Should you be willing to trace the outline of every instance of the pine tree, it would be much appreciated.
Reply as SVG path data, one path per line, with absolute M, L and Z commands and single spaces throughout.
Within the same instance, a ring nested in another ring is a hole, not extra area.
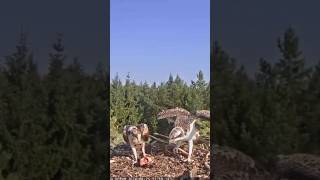
M 276 69 L 279 87 L 282 92 L 282 95 L 286 94 L 288 97 L 293 96 L 300 93 L 306 88 L 306 83 L 310 70 L 305 68 L 305 62 L 303 57 L 302 52 L 299 48 L 299 40 L 293 28 L 290 27 L 285 31 L 283 39 L 278 38 L 278 47 L 281 53 L 282 57 L 278 63 L 276 63 L 275 67 Z
M 320 144 L 319 146 L 320 139 L 319 137 L 320 133 L 319 129 L 320 125 L 319 120 L 320 115 L 319 110 L 320 105 L 319 101 L 320 97 L 320 62 L 318 62 L 318 63 L 315 67 L 310 80 L 309 82 L 308 89 L 307 93 L 304 95 L 305 99 L 305 103 L 303 104 L 304 116 L 304 122 L 300 128 L 301 128 L 301 133 L 304 138 L 305 136 L 305 138 L 301 146 L 302 146 L 303 151 L 305 151 L 311 153 L 319 153 Z
M 46 100 L 44 90 L 42 86 L 41 79 L 33 59 L 33 55 L 27 46 L 27 38 L 26 33 L 22 32 L 20 38 L 16 51 L 11 55 L 6 57 L 6 62 L 4 70 L 5 77 L 7 80 L 8 91 L 3 98 L 5 102 L 6 114 L 5 116 L 7 121 L 2 124 L 4 129 L 4 135 L 10 139 L 5 145 L 12 154 L 10 161 L 11 165 L 6 170 L 9 172 L 17 172 L 18 177 L 31 178 L 38 178 L 45 177 L 49 171 L 46 166 L 41 166 L 40 164 L 45 161 L 46 157 L 45 136 L 46 132 L 45 127 L 47 124 L 45 113 Z M 29 163 L 29 159 L 33 159 L 35 160 Z

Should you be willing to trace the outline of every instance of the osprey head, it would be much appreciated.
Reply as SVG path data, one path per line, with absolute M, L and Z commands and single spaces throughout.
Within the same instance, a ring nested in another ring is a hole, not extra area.
M 128 131 L 130 135 L 137 138 L 139 142 L 140 140 L 141 142 L 141 134 L 140 130 L 136 127 L 132 126 L 130 127 L 129 127 Z

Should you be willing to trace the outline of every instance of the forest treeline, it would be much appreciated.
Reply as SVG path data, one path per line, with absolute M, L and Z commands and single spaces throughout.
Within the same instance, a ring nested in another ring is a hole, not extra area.
M 105 158 L 108 146 L 105 145 L 107 127 L 105 122 L 110 123 L 110 139 L 113 144 L 123 142 L 120 136 L 122 127 L 126 124 L 135 124 L 144 122 L 148 124 L 152 132 L 169 132 L 168 124 L 156 120 L 156 114 L 161 110 L 174 107 L 182 107 L 192 112 L 201 109 L 209 109 L 210 101 L 213 105 L 212 109 L 214 116 L 213 139 L 217 144 L 230 146 L 242 151 L 260 161 L 264 163 L 269 163 L 279 154 L 288 154 L 298 152 L 320 154 L 320 63 L 312 67 L 306 67 L 302 50 L 299 46 L 299 40 L 294 30 L 290 27 L 276 43 L 281 55 L 275 64 L 261 58 L 258 69 L 254 77 L 249 77 L 245 69 L 237 64 L 236 60 L 228 55 L 218 44 L 214 44 L 211 59 L 213 66 L 211 70 L 212 93 L 210 98 L 209 82 L 205 82 L 202 71 L 197 74 L 194 81 L 188 84 L 178 76 L 174 77 L 170 75 L 168 81 L 158 84 L 136 83 L 128 76 L 125 82 L 121 82 L 117 76 L 107 85 L 109 75 L 103 65 L 98 65 L 95 73 L 91 74 L 85 73 L 77 59 L 70 63 L 66 63 L 68 58 L 60 35 L 53 44 L 52 49 L 48 56 L 49 68 L 46 74 L 40 75 L 32 52 L 27 44 L 26 35 L 22 33 L 15 51 L 11 54 L 1 59 L 0 72 L 0 179 L 99 179 L 106 166 Z M 203 135 L 208 135 L 209 127 L 206 121 L 202 127 Z M 110 107 L 106 107 L 108 100 L 108 86 L 110 86 Z M 110 108 L 110 117 L 106 112 Z
M 195 80 L 189 84 L 183 80 L 177 74 L 174 78 L 170 73 L 168 80 L 157 85 L 156 83 L 148 84 L 147 82 L 136 83 L 128 74 L 125 83 L 121 81 L 117 74 L 111 81 L 110 90 L 110 139 L 112 144 L 115 145 L 123 142 L 122 133 L 123 127 L 126 125 L 136 125 L 139 123 L 147 123 L 151 133 L 157 132 L 168 135 L 173 126 L 164 120 L 157 120 L 157 114 L 162 110 L 178 107 L 184 108 L 191 112 L 195 112 L 197 110 L 210 110 L 210 89 L 209 82 L 205 81 L 203 72 L 199 71 L 195 76 Z M 202 128 L 200 134 L 209 137 L 210 135 L 210 122 L 206 121 L 201 123 Z
M 57 35 L 57 40 L 53 43 L 51 51 L 48 55 L 49 68 L 46 74 L 40 76 L 32 51 L 28 46 L 26 33 L 21 33 L 19 41 L 14 52 L 6 57 L 1 58 L 0 77 L 0 179 L 14 180 L 21 179 L 84 179 L 103 179 L 102 173 L 106 170 L 106 156 L 107 148 L 105 144 L 106 140 L 106 121 L 107 83 L 106 78 L 108 77 L 106 70 L 102 64 L 98 65 L 95 73 L 89 74 L 84 72 L 76 57 L 71 64 L 66 61 L 70 61 L 64 48 L 62 34 Z
M 213 93 L 211 97 L 213 101 L 214 121 L 214 138 L 217 144 L 230 146 L 242 151 L 262 162 L 266 164 L 270 163 L 275 159 L 278 154 L 289 154 L 298 152 L 320 154 L 320 62 L 313 67 L 307 67 L 303 53 L 299 46 L 299 39 L 293 28 L 289 27 L 284 33 L 276 42 L 281 56 L 277 59 L 275 63 L 271 63 L 262 57 L 254 77 L 249 77 L 243 66 L 239 66 L 234 58 L 232 58 L 216 41 L 211 56 L 211 63 L 213 63 L 212 73 L 213 83 Z

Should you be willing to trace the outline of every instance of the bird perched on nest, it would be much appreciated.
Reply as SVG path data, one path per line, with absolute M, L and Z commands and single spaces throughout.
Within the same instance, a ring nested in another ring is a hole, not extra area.
M 125 141 L 125 142 L 129 144 L 133 152 L 134 156 L 135 160 L 134 158 L 133 164 L 137 163 L 138 159 L 137 148 L 140 144 L 144 158 L 147 154 L 145 152 L 145 142 L 148 141 L 149 137 L 149 132 L 147 124 L 139 124 L 136 126 L 128 125 L 124 126 L 123 131 L 123 137 Z
M 188 157 L 187 161 L 191 163 L 191 159 L 193 147 L 193 141 L 197 139 L 200 136 L 199 131 L 200 128 L 198 124 L 197 125 L 197 120 L 202 119 L 210 119 L 210 111 L 204 110 L 200 110 L 195 113 L 195 115 L 192 114 L 188 111 L 182 108 L 177 107 L 172 109 L 164 110 L 162 112 L 158 113 L 158 119 L 168 119 L 169 121 L 174 123 L 174 127 L 171 131 L 169 135 L 169 143 L 173 143 L 177 145 L 174 149 L 175 154 L 183 141 L 187 141 L 189 146 L 188 153 Z

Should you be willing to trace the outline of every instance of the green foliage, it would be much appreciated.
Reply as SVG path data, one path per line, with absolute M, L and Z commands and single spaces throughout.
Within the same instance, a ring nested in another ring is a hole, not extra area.
M 316 67 L 312 74 L 310 69 L 306 68 L 302 52 L 299 48 L 299 41 L 297 36 L 292 28 L 288 28 L 284 34 L 283 38 L 278 38 L 278 46 L 281 56 L 275 64 L 270 64 L 266 59 L 260 59 L 259 70 L 256 74 L 255 79 L 248 77 L 243 67 L 237 67 L 235 60 L 232 58 L 216 43 L 214 47 L 215 57 L 214 57 L 212 73 L 214 77 L 213 97 L 210 99 L 214 101 L 214 129 L 217 143 L 234 147 L 250 155 L 264 163 L 268 163 L 278 154 L 285 154 L 298 152 L 315 153 L 319 153 L 320 146 L 319 141 L 319 91 L 319 66 Z
M 110 88 L 111 108 L 111 115 L 110 119 L 112 132 L 116 133 L 111 137 L 111 141 L 115 144 L 119 142 L 117 133 L 121 133 L 124 126 L 125 125 L 141 123 L 147 123 L 152 133 L 157 132 L 168 134 L 172 126 L 166 120 L 158 121 L 156 116 L 161 110 L 170 108 L 179 107 L 185 108 L 191 111 L 205 109 L 209 109 L 209 103 L 207 103 L 209 98 L 209 90 L 208 83 L 205 82 L 202 71 L 200 71 L 195 82 L 188 86 L 178 75 L 175 78 L 170 74 L 168 81 L 157 86 L 154 82 L 151 86 L 146 83 L 141 83 L 138 85 L 130 80 L 128 75 L 125 83 L 121 82 L 118 76 L 114 77 L 111 82 Z M 209 128 L 209 123 L 203 123 L 203 133 L 205 136 L 209 136 L 210 129 Z
M 72 64 L 65 64 L 66 56 L 61 35 L 58 35 L 57 41 L 53 45 L 53 52 L 49 54 L 49 72 L 41 76 L 37 69 L 32 52 L 28 47 L 26 34 L 22 33 L 15 52 L 5 58 L 5 63 L 0 69 L 0 179 L 93 179 L 97 179 L 101 174 L 101 166 L 106 165 L 103 156 L 105 149 L 101 145 L 105 143 L 105 133 L 101 130 L 106 120 L 105 114 L 106 100 L 105 95 L 106 87 L 102 80 L 107 77 L 102 77 L 101 72 L 97 72 L 93 75 L 87 75 L 82 71 L 81 66 L 75 58 Z
M 119 132 L 119 128 L 120 129 L 116 124 L 117 120 L 116 117 L 112 116 L 114 117 L 110 117 L 110 143 L 113 145 L 119 144 L 123 142 L 124 141 L 123 138 L 122 133 Z

